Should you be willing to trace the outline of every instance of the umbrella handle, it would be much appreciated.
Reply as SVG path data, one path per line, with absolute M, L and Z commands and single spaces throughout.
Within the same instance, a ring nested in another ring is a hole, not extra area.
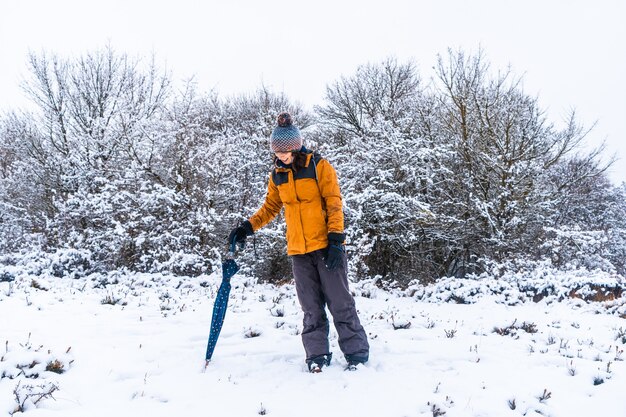
M 229 246 L 229 250 L 226 256 L 226 259 L 233 259 L 235 255 L 236 249 L 236 240 L 234 239 L 230 242 Z

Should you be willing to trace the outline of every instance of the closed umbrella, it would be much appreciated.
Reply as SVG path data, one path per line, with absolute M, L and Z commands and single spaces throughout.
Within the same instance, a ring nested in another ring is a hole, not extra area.
M 231 286 L 230 281 L 231 277 L 235 275 L 240 268 L 234 260 L 235 246 L 234 240 L 230 245 L 228 254 L 225 261 L 222 264 L 222 281 L 216 296 L 214 305 L 208 342 L 206 353 L 206 361 L 205 366 L 208 365 L 211 359 L 225 318 Z

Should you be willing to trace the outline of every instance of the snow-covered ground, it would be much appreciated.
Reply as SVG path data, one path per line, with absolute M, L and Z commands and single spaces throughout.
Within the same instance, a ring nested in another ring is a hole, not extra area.
M 75 417 L 118 416 L 359 416 L 363 417 L 446 416 L 626 416 L 626 352 L 626 320 L 608 312 L 602 304 L 573 300 L 505 305 L 488 296 L 473 304 L 418 301 L 410 292 L 384 292 L 368 282 L 353 284 L 357 306 L 371 343 L 371 361 L 357 372 L 346 372 L 334 331 L 330 331 L 334 362 L 319 375 L 306 372 L 300 336 L 301 315 L 293 286 L 262 285 L 247 277 L 235 276 L 226 320 L 211 364 L 204 370 L 204 358 L 214 298 L 221 278 L 218 274 L 184 279 L 154 275 L 108 275 L 76 280 L 19 276 L 12 283 L 0 282 L 0 415 L 10 415 L 22 404 L 26 415 Z

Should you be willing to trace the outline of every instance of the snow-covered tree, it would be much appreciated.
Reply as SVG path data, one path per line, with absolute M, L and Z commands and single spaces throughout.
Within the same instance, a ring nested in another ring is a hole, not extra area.
M 270 171 L 272 167 L 272 155 L 269 146 L 269 136 L 276 123 L 275 118 L 282 111 L 290 111 L 299 126 L 304 130 L 310 123 L 311 118 L 299 105 L 291 103 L 284 95 L 273 93 L 263 86 L 254 93 L 221 99 L 215 94 L 199 95 L 191 84 L 188 89 L 174 101 L 169 117 L 172 125 L 172 140 L 165 153 L 171 161 L 171 178 L 176 179 L 176 187 L 182 189 L 194 202 L 195 206 L 205 207 L 215 213 L 214 229 L 201 237 L 201 242 L 224 253 L 227 248 L 227 237 L 231 229 L 252 215 L 261 205 L 265 196 Z M 281 280 L 290 276 L 290 267 L 285 255 L 284 224 L 278 220 L 256 234 L 240 262 L 252 268 L 259 278 L 266 280 Z
M 442 183 L 450 197 L 448 214 L 457 220 L 456 226 L 460 247 L 449 273 L 460 275 L 474 271 L 476 259 L 487 258 L 498 261 L 529 252 L 540 242 L 536 240 L 549 217 L 550 211 L 557 207 L 566 190 L 558 187 L 547 189 L 544 180 L 547 173 L 569 160 L 588 132 L 578 124 L 573 113 L 564 129 L 559 129 L 547 120 L 536 99 L 524 93 L 519 80 L 514 78 L 509 71 L 492 76 L 489 71 L 489 66 L 481 52 L 473 56 L 467 56 L 462 52 L 449 52 L 447 58 L 440 57 L 437 69 L 438 81 L 438 96 L 442 104 L 437 119 L 437 140 L 453 147 L 456 155 L 448 166 L 453 180 Z M 573 172 L 568 180 L 576 183 L 583 176 L 598 176 L 604 170 L 596 165 L 591 171 L 583 173 Z M 595 160 L 593 153 L 588 159 Z
M 599 268 L 609 272 L 626 273 L 626 189 L 611 185 L 604 173 L 609 164 L 599 163 L 602 149 L 584 152 L 580 146 L 590 130 L 581 127 L 573 112 L 562 128 L 555 125 L 542 110 L 537 99 L 526 94 L 511 71 L 492 73 L 481 51 L 474 55 L 451 51 L 439 59 L 432 82 L 424 84 L 413 62 L 401 63 L 393 58 L 359 67 L 354 74 L 328 84 L 325 101 L 311 115 L 298 104 L 263 87 L 249 94 L 221 98 L 217 92 L 200 92 L 192 80 L 174 93 L 168 72 L 157 69 L 154 59 L 145 62 L 107 48 L 70 59 L 44 53 L 29 56 L 30 76 L 22 87 L 35 106 L 28 111 L 13 110 L 0 118 L 0 252 L 6 253 L 35 248 L 66 253 L 65 264 L 53 268 L 58 275 L 123 267 L 143 271 L 165 271 L 192 276 L 219 266 L 220 254 L 226 253 L 228 231 L 253 214 L 264 200 L 272 159 L 268 139 L 280 112 L 289 111 L 305 136 L 305 146 L 317 150 L 337 168 L 343 196 L 351 273 L 356 277 L 379 276 L 392 283 L 406 284 L 415 278 L 425 282 L 444 276 L 458 276 L 547 260 L 557 268 Z M 278 281 L 290 277 L 290 265 L 285 255 L 284 222 L 279 219 L 257 233 L 239 259 L 242 266 L 260 279 Z
M 381 63 L 361 66 L 352 77 L 343 78 L 327 88 L 326 105 L 317 108 L 320 126 L 318 137 L 325 155 L 337 168 L 344 198 L 349 247 L 352 252 L 351 265 L 357 274 L 379 275 L 391 280 L 407 280 L 423 272 L 425 264 L 424 249 L 429 233 L 428 227 L 433 215 L 425 192 L 443 168 L 438 163 L 447 150 L 433 145 L 424 134 L 424 129 L 418 109 L 423 108 L 428 99 L 424 94 L 415 66 L 411 63 L 403 64 L 394 59 L 387 59 Z
M 481 270 L 482 261 L 501 262 L 512 257 L 543 256 L 536 251 L 563 206 L 563 201 L 574 198 L 583 207 L 591 201 L 585 188 L 550 184 L 551 174 L 570 163 L 588 131 L 580 127 L 573 113 L 565 127 L 560 129 L 550 123 L 535 98 L 524 93 L 519 80 L 509 71 L 492 75 L 482 52 L 468 57 L 462 52 L 449 51 L 446 58 L 440 57 L 433 84 L 423 87 L 412 63 L 400 64 L 393 59 L 360 67 L 352 77 L 342 78 L 327 88 L 326 105 L 316 108 L 319 118 L 319 139 L 331 160 L 337 164 L 343 188 L 351 247 L 354 252 L 352 265 L 357 274 L 379 275 L 398 282 L 412 276 L 427 280 L 446 275 L 464 275 Z M 601 177 L 605 167 L 598 163 L 598 152 L 585 154 L 586 168 L 569 172 L 567 179 L 570 184 Z
M 598 174 L 599 161 L 588 157 L 582 158 L 573 158 L 555 167 L 544 179 L 543 189 L 559 190 L 556 202 L 545 215 L 546 220 L 541 229 L 540 243 L 533 252 L 539 257 L 548 257 L 556 267 L 599 269 L 609 272 L 616 272 L 622 275 L 626 274 L 626 189 L 623 185 L 619 187 L 613 185 L 604 174 Z
M 88 236 L 95 236 L 91 247 L 95 258 L 111 258 L 99 246 L 107 235 L 103 231 L 116 216 L 106 207 L 93 207 L 95 201 L 101 202 L 100 193 L 134 192 L 162 181 L 155 169 L 155 155 L 161 129 L 159 122 L 169 90 L 168 75 L 159 71 L 153 61 L 146 64 L 107 48 L 72 59 L 67 59 L 42 53 L 29 55 L 30 76 L 22 86 L 34 105 L 30 111 L 21 112 L 15 111 L 4 120 L 3 142 L 13 144 L 19 160 L 7 183 L 16 186 L 18 191 L 14 197 L 4 196 L 6 201 L 14 207 L 22 210 L 31 223 L 31 231 L 41 231 L 44 248 L 51 250 L 67 246 L 83 245 Z M 102 212 L 109 214 L 102 219 Z

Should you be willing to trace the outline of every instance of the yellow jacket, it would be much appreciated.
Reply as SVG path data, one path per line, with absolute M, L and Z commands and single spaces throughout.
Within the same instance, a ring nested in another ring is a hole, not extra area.
M 327 160 L 321 158 L 319 154 L 308 151 L 305 167 L 295 172 L 290 168 L 281 167 L 277 165 L 270 174 L 268 189 L 264 204 L 249 220 L 255 232 L 270 222 L 280 211 L 284 205 L 287 229 L 286 234 L 288 255 L 304 254 L 328 247 L 328 233 L 344 233 L 344 221 L 342 207 L 342 200 L 335 170 Z

